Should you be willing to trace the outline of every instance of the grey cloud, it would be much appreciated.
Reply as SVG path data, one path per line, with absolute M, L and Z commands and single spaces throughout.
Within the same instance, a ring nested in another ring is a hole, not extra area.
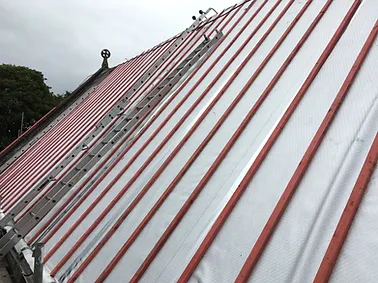
M 80 0 L 51 1 L 43 0 L 0 0 L 0 63 L 6 63 L 26 66 L 42 71 L 47 78 L 47 82 L 55 93 L 62 93 L 66 90 L 72 90 L 89 75 L 97 70 L 101 64 L 100 52 L 102 48 L 108 48 L 112 53 L 110 60 L 110 65 L 116 65 L 134 56 L 183 30 L 192 23 L 191 16 L 198 15 L 198 10 L 213 7 L 219 10 L 234 4 L 232 0 L 217 1 L 213 0 L 176 1 L 166 0 L 155 1 L 149 0 L 124 1 L 116 0 L 100 1 Z

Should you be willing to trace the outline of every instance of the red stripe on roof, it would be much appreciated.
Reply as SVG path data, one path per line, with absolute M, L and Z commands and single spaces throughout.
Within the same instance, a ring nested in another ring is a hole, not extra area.
M 333 102 L 306 151 L 301 160 L 297 168 L 284 191 L 272 213 L 250 253 L 235 282 L 246 282 L 263 251 L 275 229 L 279 221 L 298 187 L 321 143 L 348 92 L 359 69 L 367 53 L 366 53 L 361 56 L 359 56 L 356 61 Z M 354 4 L 347 16 L 352 17 L 358 5 Z
M 329 245 L 319 268 L 314 280 L 315 283 L 324 282 L 328 282 L 338 258 L 341 250 L 345 241 L 358 209 L 365 192 L 373 171 L 377 163 L 378 155 L 378 134 L 377 134 L 370 149 L 351 194 L 345 207 Z
M 97 280 L 98 282 L 105 280 L 112 270 L 123 256 L 158 210 L 181 179 L 189 169 L 194 162 L 220 127 L 243 97 L 252 83 L 273 55 L 289 32 L 287 32 L 279 41 L 254 73 L 243 89 L 237 96 L 200 145 L 195 151 L 165 191 L 154 205 L 150 211 L 138 226 L 116 255 Z M 287 5 L 257 44 L 251 53 L 254 53 L 261 45 L 266 38 L 289 8 L 293 2 L 289 2 Z M 132 279 L 133 282 L 138 281 L 146 269 L 141 270 L 139 269 Z M 203 119 L 199 118 L 197 123 L 200 124 Z M 186 141 L 188 138 L 186 137 L 182 140 Z M 197 126 L 194 124 L 193 128 Z M 291 25 L 291 28 L 295 25 Z M 237 71 L 234 73 L 238 73 L 238 69 Z
M 378 135 L 377 133 L 356 182 L 345 207 L 329 245 L 315 277 L 314 282 L 318 283 L 323 282 L 328 282 L 341 250 L 345 241 L 358 209 L 378 159 Z M 346 93 L 350 87 L 370 49 L 373 44 L 378 32 L 378 21 L 377 21 L 362 49 L 350 71 L 340 91 Z M 343 99 L 342 97 L 338 97 L 339 101 Z
M 210 90 L 216 82 L 235 59 L 274 10 L 278 6 L 279 2 L 278 1 L 258 25 L 237 51 L 217 75 L 216 77 L 196 101 L 184 115 L 183 117 L 175 127 L 171 131 L 164 140 L 133 177 L 129 181 L 117 197 L 113 200 L 118 201 L 130 186 L 138 177 L 142 170 L 147 167 L 149 163 L 158 152 L 184 121 Z M 100 243 L 74 274 L 72 278 L 84 270 L 83 265 L 86 265 L 90 262 L 90 258 L 97 253 L 115 230 L 129 213 L 136 205 L 143 196 L 143 194 L 139 194 L 135 200 L 121 216 L 111 230 L 107 234 Z M 267 1 L 264 1 L 251 17 L 243 28 L 227 46 L 208 69 L 209 72 L 215 63 L 220 59 L 236 40 L 240 34 L 261 10 Z M 167 162 L 170 162 L 179 149 L 177 147 L 174 153 L 170 155 L 165 163 L 158 170 L 142 190 L 142 191 L 146 192 L 160 174 L 162 173 Z M 213 102 L 210 107 L 214 106 L 215 102 L 223 95 L 223 90 Z M 107 208 L 109 211 L 114 205 L 113 201 Z M 239 68 L 239 72 L 246 63 L 244 60 L 244 64 Z M 231 80 L 230 80 L 226 87 L 230 86 Z M 206 112 L 210 111 L 209 107 Z M 164 121 L 161 125 L 165 125 Z
M 231 149 L 256 112 L 275 85 L 293 58 L 310 34 L 330 4 L 331 0 L 326 3 L 326 5 L 312 23 L 309 28 L 280 68 L 275 76 L 252 108 L 248 113 L 238 128 L 222 150 L 212 165 L 201 180 L 175 217 L 165 231 L 147 257 L 137 271 L 132 280 L 138 280 L 148 267 L 159 252 L 191 206 L 207 183 L 218 167 L 219 165 Z M 305 11 L 312 1 L 308 1 L 302 9 L 285 33 L 281 39 L 283 39 L 288 34 L 295 24 L 294 24 Z M 278 41 L 276 45 L 280 44 Z
M 169 186 L 130 237 L 121 248 L 113 259 L 96 281 L 101 283 L 108 275 L 139 235 L 148 222 L 153 216 L 187 171 L 220 127 L 244 95 L 251 84 L 253 80 L 249 80 L 247 84 L 234 100 L 204 140 L 177 175 Z M 290 7 L 294 1 L 290 1 L 281 12 L 272 24 L 242 63 L 220 92 L 220 94 L 224 93 L 227 87 L 232 83 L 239 73 L 249 61 L 267 37 Z M 201 123 L 210 111 L 212 107 L 216 103 L 216 99 L 215 99 L 192 127 L 188 133 L 163 164 L 161 167 L 163 170 L 167 167 L 169 162 L 173 159 L 176 154 L 186 142 L 194 131 Z M 134 204 L 133 208 L 145 194 L 152 184 L 148 186 L 146 185 L 134 200 L 130 207 Z M 252 78 L 254 80 L 261 71 L 268 61 L 268 59 L 266 59 L 259 67 L 254 74 Z M 266 58 L 270 58 L 274 52 L 271 52 Z M 132 281 L 136 282 L 139 278 L 133 278 Z
M 223 225 L 245 190 L 250 181 L 264 160 L 266 156 L 277 139 L 301 100 L 304 96 L 313 81 L 347 27 L 358 7 L 361 1 L 356 0 L 350 9 L 315 65 L 306 79 L 304 83 L 279 122 L 277 126 L 256 158 L 249 170 L 212 226 L 210 230 L 180 277 L 178 282 L 187 282 Z M 268 237 L 264 238 L 263 245 L 259 247 L 255 262 L 256 262 L 267 242 Z M 272 226 L 268 219 L 268 222 L 263 231 L 271 227 L 271 234 L 273 232 L 275 225 Z M 247 278 L 242 279 L 247 281 Z

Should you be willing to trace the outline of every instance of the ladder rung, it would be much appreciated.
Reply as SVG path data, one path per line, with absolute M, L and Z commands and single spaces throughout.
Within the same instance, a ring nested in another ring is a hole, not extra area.
M 194 53 L 196 53 L 200 52 L 203 48 L 203 44 L 201 44 L 201 46 L 194 50 Z

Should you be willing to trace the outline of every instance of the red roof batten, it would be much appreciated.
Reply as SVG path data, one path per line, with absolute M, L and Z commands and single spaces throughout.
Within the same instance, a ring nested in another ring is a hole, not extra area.
M 198 249 L 177 282 L 187 282 L 190 278 L 195 269 L 227 219 L 236 204 L 246 189 L 249 183 L 269 152 L 293 113 L 323 65 L 341 37 L 357 9 L 361 1 L 356 0 L 350 9 L 315 65 L 297 94 L 286 111 L 271 135 L 258 155 L 245 176 L 218 217 Z M 275 222 L 276 218 L 273 210 L 273 214 L 264 228 L 262 233 L 257 241 L 255 245 L 256 254 L 251 262 L 250 268 L 238 280 L 239 282 L 247 280 L 250 273 L 266 245 L 278 222 Z
M 356 214 L 365 192 L 374 169 L 377 163 L 378 155 L 378 135 L 377 133 L 371 146 L 365 161 L 352 191 L 340 219 L 326 252 L 315 277 L 314 282 L 318 283 L 323 282 L 328 282 L 339 255 L 347 236 Z M 377 21 L 366 41 L 362 49 L 350 71 L 340 91 L 346 94 L 363 63 L 373 44 L 378 32 L 378 21 Z M 339 100 L 341 104 L 342 98 L 340 96 Z

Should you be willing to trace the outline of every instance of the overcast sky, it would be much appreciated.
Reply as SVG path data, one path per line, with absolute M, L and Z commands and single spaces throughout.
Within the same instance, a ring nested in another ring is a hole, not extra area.
M 41 71 L 47 79 L 47 83 L 55 93 L 63 93 L 67 90 L 73 90 L 89 75 L 95 72 L 101 64 L 100 50 L 107 48 L 113 53 L 108 63 L 113 66 L 146 50 L 185 29 L 193 22 L 191 17 L 198 14 L 199 9 L 205 10 L 210 7 L 215 8 L 218 12 L 240 1 L 236 0 L 129 0 L 13 0 L 0 0 L 0 63 L 23 65 Z

